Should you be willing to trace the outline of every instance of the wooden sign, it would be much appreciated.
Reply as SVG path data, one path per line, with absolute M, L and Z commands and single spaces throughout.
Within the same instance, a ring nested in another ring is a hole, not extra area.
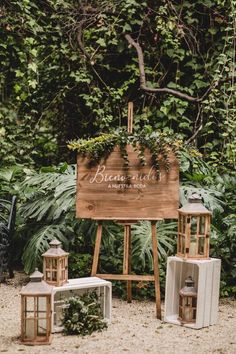
M 170 154 L 169 158 L 170 164 L 170 172 L 166 171 L 164 165 L 160 161 L 160 174 L 158 177 L 151 161 L 151 154 L 147 149 L 145 152 L 146 162 L 146 166 L 141 166 L 137 153 L 130 144 L 127 148 L 129 163 L 129 167 L 124 170 L 124 160 L 121 156 L 119 147 L 116 147 L 106 160 L 102 160 L 96 165 L 91 167 L 87 158 L 78 156 L 77 163 L 77 187 L 76 210 L 76 217 L 81 218 L 123 220 L 151 220 L 161 218 L 177 218 L 177 210 L 179 206 L 179 171 L 178 162 L 174 154 Z

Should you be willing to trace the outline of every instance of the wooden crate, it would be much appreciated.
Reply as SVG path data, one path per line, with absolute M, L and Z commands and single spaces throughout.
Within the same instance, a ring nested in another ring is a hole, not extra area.
M 138 152 L 134 150 L 133 146 L 127 144 L 127 150 L 129 162 L 129 167 L 124 170 L 124 159 L 121 157 L 120 148 L 116 147 L 112 153 L 105 159 L 101 160 L 98 165 L 92 166 L 87 158 L 78 155 L 77 164 L 77 182 L 76 215 L 78 218 L 82 218 L 122 220 L 142 220 L 146 219 L 151 220 L 161 218 L 177 218 L 177 209 L 179 206 L 179 167 L 177 159 L 173 153 L 169 153 L 170 171 L 166 170 L 160 157 L 160 174 L 158 177 L 152 162 L 152 158 L 149 150 L 145 150 L 146 165 L 142 166 L 138 157 Z
M 219 296 L 220 278 L 221 260 L 212 258 L 208 260 L 187 260 L 177 257 L 168 257 L 167 264 L 166 285 L 164 321 L 179 325 L 182 323 L 178 320 L 179 302 L 179 291 L 184 285 L 184 281 L 188 276 L 192 276 L 197 290 L 197 304 L 196 323 L 183 324 L 186 327 L 190 327 L 196 329 L 209 326 L 217 323 L 218 311 Z
M 65 301 L 69 298 L 75 296 L 80 296 L 88 292 L 96 291 L 97 295 L 98 295 L 104 319 L 105 319 L 109 322 L 111 319 L 112 288 L 111 282 L 101 279 L 97 277 L 89 277 L 83 278 L 69 279 L 67 283 L 62 286 L 53 288 L 52 299 L 52 306 L 53 310 L 52 319 L 52 333 L 59 332 L 63 331 L 63 327 L 61 321 L 63 313 L 63 309 L 65 306 Z

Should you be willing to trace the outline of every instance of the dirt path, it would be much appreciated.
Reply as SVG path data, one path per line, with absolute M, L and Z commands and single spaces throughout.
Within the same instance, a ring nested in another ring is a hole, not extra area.
M 199 330 L 188 329 L 178 326 L 163 323 L 155 318 L 155 305 L 151 302 L 142 302 L 134 301 L 130 304 L 118 299 L 113 299 L 112 317 L 112 321 L 107 330 L 83 338 L 75 336 L 65 336 L 61 334 L 55 334 L 51 346 L 39 346 L 35 347 L 20 345 L 18 337 L 20 333 L 20 286 L 2 284 L 0 287 L 0 353 L 8 353 L 12 354 L 21 352 L 35 354 L 45 353 L 94 354 L 118 354 L 122 353 L 139 354 L 147 353 L 164 354 L 181 354 L 185 353 L 192 354 L 216 353 L 221 354 L 236 354 L 236 301 L 228 300 L 221 301 L 218 324 L 210 327 Z

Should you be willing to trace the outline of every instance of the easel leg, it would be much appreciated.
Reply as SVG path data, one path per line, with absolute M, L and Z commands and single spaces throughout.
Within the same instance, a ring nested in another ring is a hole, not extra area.
M 95 246 L 94 251 L 93 261 L 92 268 L 91 276 L 96 276 L 97 272 L 98 264 L 99 255 L 100 251 L 101 240 L 102 234 L 102 223 L 99 223 L 98 226 L 96 236 Z
M 159 273 L 158 259 L 157 244 L 156 224 L 156 222 L 152 222 L 151 229 L 152 227 L 152 239 L 153 257 L 154 277 L 155 286 L 156 304 L 156 314 L 158 319 L 161 319 L 161 305 L 160 292 Z
M 124 225 L 124 249 L 123 268 L 123 274 L 125 275 L 130 274 L 131 268 L 131 226 L 129 225 Z M 127 283 L 127 301 L 129 304 L 132 300 L 132 284 L 131 280 L 128 280 Z
M 129 225 L 128 228 L 128 260 L 128 274 L 132 273 L 131 272 L 131 225 Z M 132 299 L 132 281 L 130 280 L 131 281 L 127 281 L 127 299 L 128 303 L 131 303 Z

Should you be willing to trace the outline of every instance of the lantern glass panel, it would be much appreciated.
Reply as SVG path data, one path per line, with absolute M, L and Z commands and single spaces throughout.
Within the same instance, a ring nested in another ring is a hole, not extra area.
M 183 298 L 183 306 L 188 307 L 192 307 L 192 297 L 187 296 Z
M 51 272 L 50 271 L 46 271 L 46 281 L 50 281 L 51 279 Z
M 182 246 L 181 241 L 182 237 L 179 233 L 178 238 L 178 252 L 180 253 L 182 251 L 181 246 Z
M 182 233 L 183 233 L 183 219 L 181 215 L 179 218 L 179 232 Z
M 34 322 L 35 324 L 34 318 L 29 318 L 31 319 L 26 319 L 25 324 L 25 339 L 28 340 L 33 340 L 35 338 L 34 327 Z
M 183 233 L 183 235 L 186 231 L 186 216 L 181 216 L 182 220 L 182 226 L 181 230 L 182 228 L 181 233 Z
M 204 255 L 205 239 L 205 237 L 199 237 L 198 244 L 198 254 L 200 255 Z
M 185 236 L 181 236 L 181 242 L 182 240 L 181 244 L 181 248 L 180 252 L 184 254 L 185 252 Z
M 190 220 L 191 224 L 191 235 L 196 235 L 197 231 L 197 219 L 196 217 L 192 217 Z
M 61 273 L 61 279 L 59 280 L 64 280 L 65 278 L 65 270 L 62 270 Z
M 37 325 L 37 336 L 41 336 L 45 337 L 47 332 L 47 322 L 46 318 L 40 318 L 39 320 L 38 318 Z
M 32 297 L 26 297 L 25 300 L 25 314 L 26 316 L 24 317 L 32 317 L 34 314 L 34 298 Z
M 183 318 L 185 321 L 189 321 L 193 320 L 193 316 L 192 301 L 192 297 L 187 296 L 183 298 L 183 305 L 182 310 L 183 314 Z
M 204 235 L 205 231 L 206 220 L 205 216 L 200 216 L 200 227 L 199 234 Z
M 25 300 L 25 335 L 26 339 L 30 340 L 34 339 L 35 333 L 34 328 L 35 320 L 34 321 L 35 314 L 35 304 L 34 297 L 26 297 Z
M 52 267 L 53 269 L 57 269 L 57 259 L 52 259 Z
M 37 315 L 38 319 L 37 324 L 37 336 L 45 336 L 47 332 L 47 298 L 45 297 L 38 297 L 37 300 Z
M 195 256 L 196 254 L 196 247 L 197 249 L 196 242 L 196 235 L 191 235 L 190 239 L 190 243 L 189 254 L 191 256 Z
M 37 298 L 37 310 L 39 314 L 42 313 L 44 313 L 45 314 L 47 310 L 47 301 L 46 297 L 41 297 L 43 296 Z
M 193 319 L 192 310 L 193 309 L 189 307 L 185 307 L 182 309 L 183 313 L 183 320 L 186 321 L 192 321 Z
M 57 271 L 52 271 L 52 281 L 57 281 Z

